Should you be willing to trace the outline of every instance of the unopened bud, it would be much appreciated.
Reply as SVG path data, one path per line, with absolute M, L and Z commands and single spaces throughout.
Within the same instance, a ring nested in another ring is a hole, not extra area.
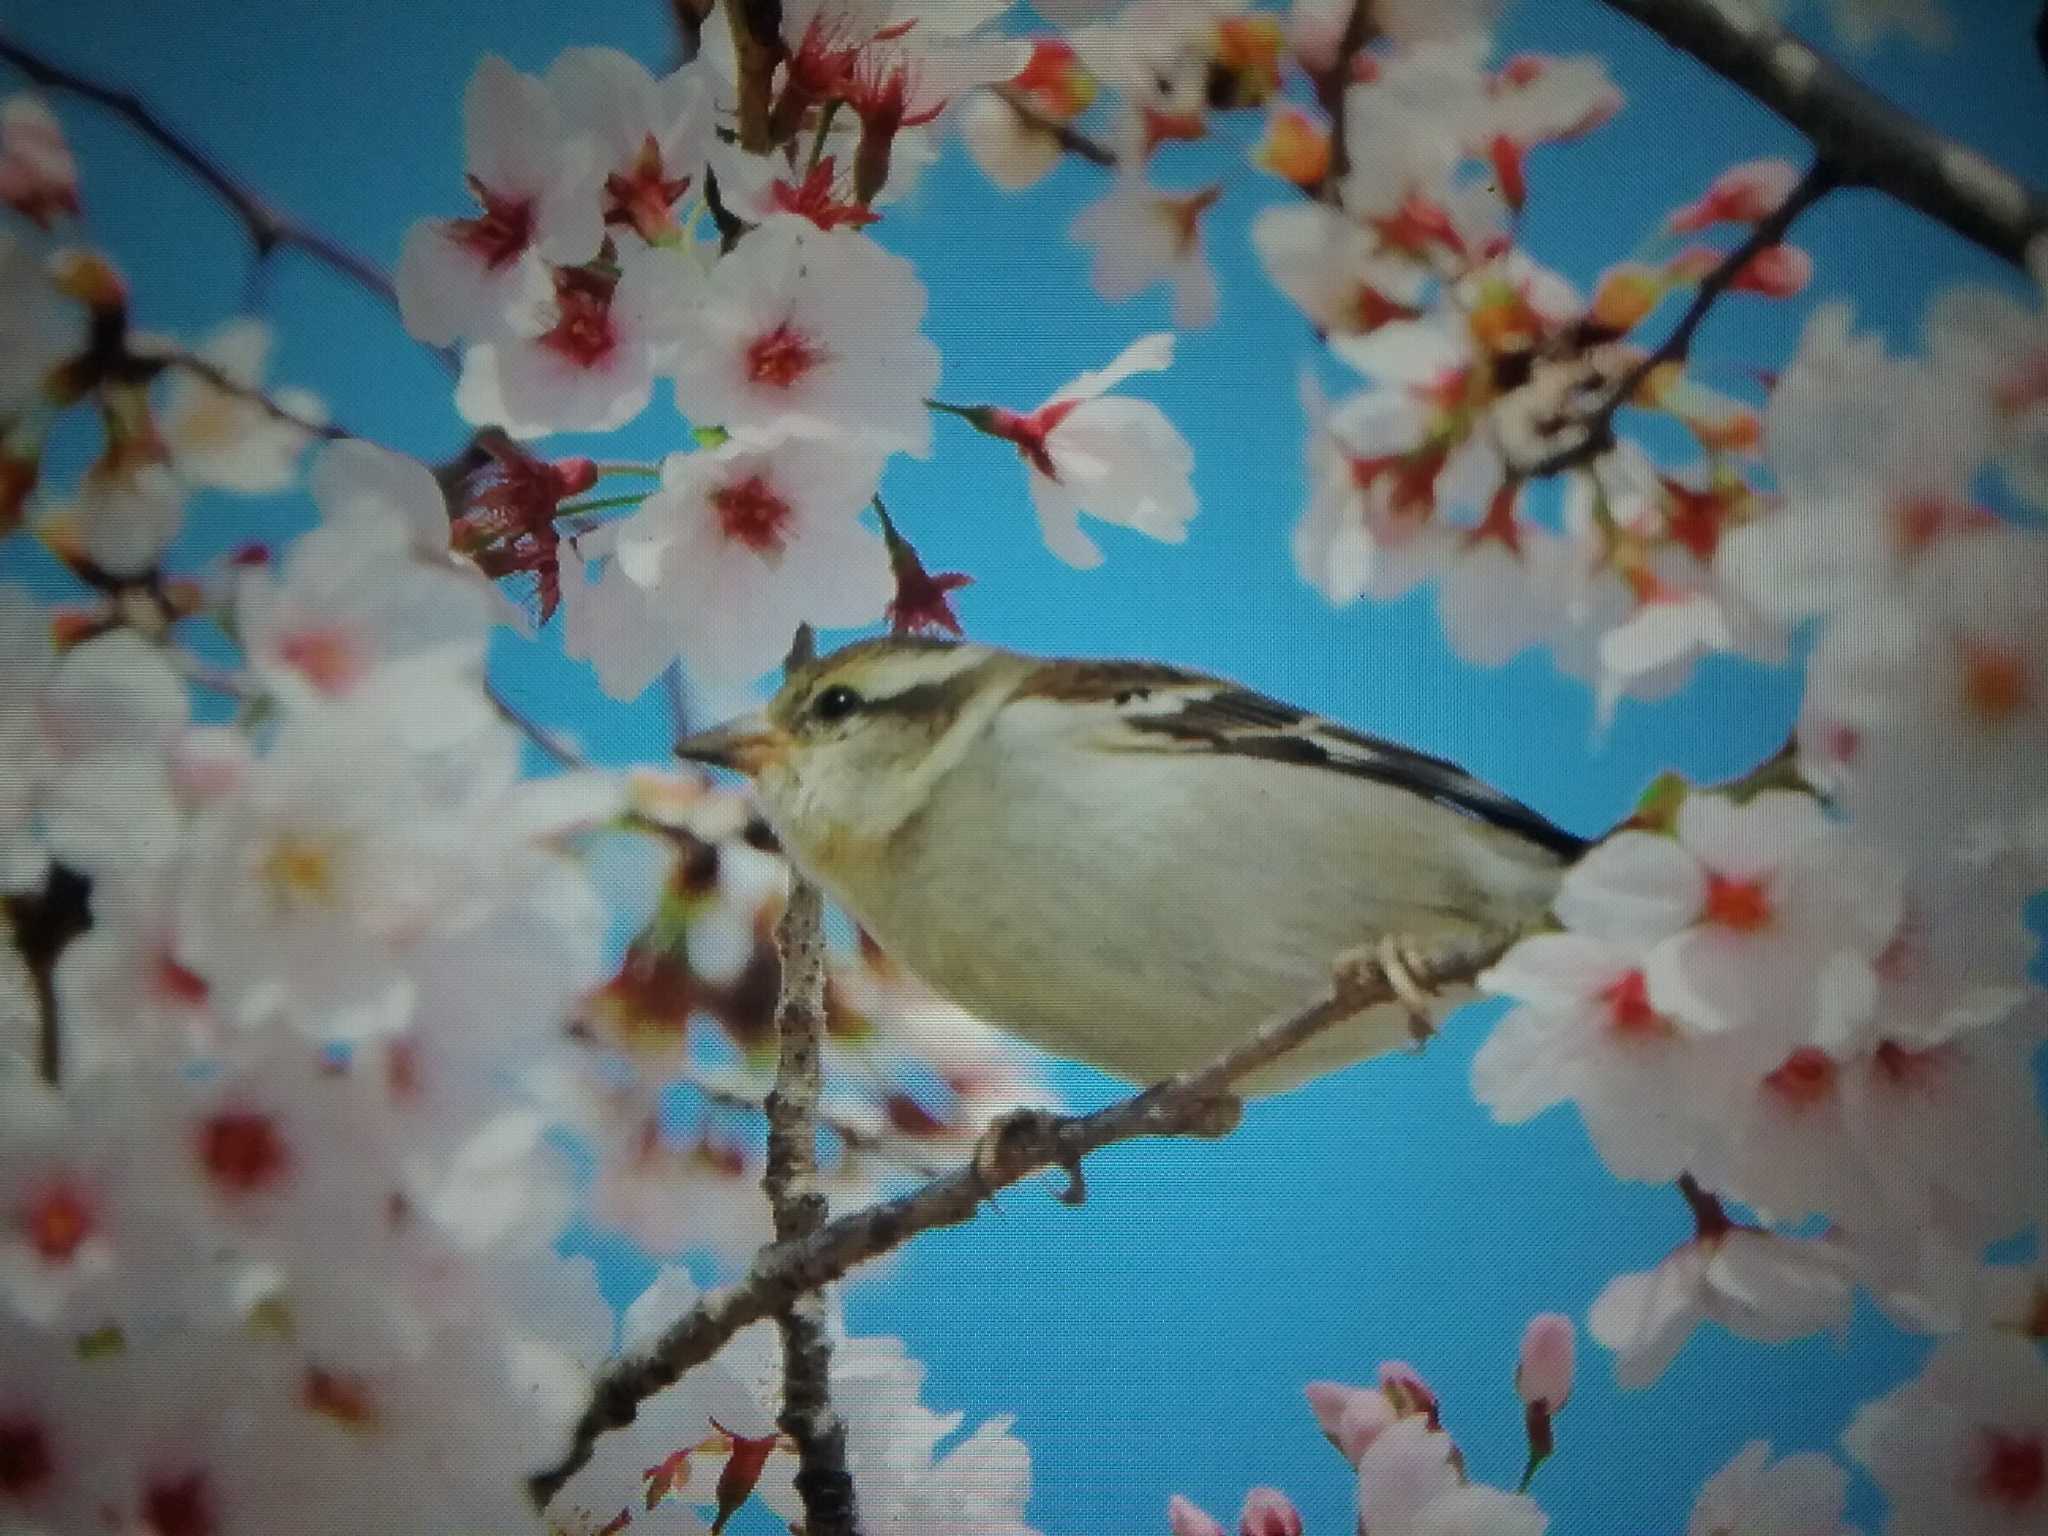
M 1515 1375 L 1516 1389 L 1526 1405 L 1542 1405 L 1551 1415 L 1561 1410 L 1570 1394 L 1575 1368 L 1575 1328 L 1571 1319 L 1559 1313 L 1545 1313 L 1532 1318 L 1525 1329 Z
M 1246 1496 L 1240 1518 L 1240 1536 L 1303 1536 L 1304 1524 L 1299 1511 L 1288 1496 L 1277 1489 L 1261 1487 L 1252 1489 Z
M 1168 1523 L 1171 1536 L 1224 1536 L 1223 1528 L 1215 1519 L 1183 1496 L 1175 1494 L 1168 1501 Z

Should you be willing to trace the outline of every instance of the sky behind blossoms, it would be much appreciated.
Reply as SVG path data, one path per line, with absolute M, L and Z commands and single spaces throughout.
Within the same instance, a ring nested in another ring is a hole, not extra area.
M 1469 1021 L 1427 1056 L 1352 1073 L 1261 1111 L 1225 1150 L 1137 1147 L 1105 1163 L 1083 1212 L 1016 1197 L 995 1220 L 921 1244 L 847 1303 L 856 1332 L 897 1333 L 930 1368 L 927 1400 L 980 1418 L 1014 1411 L 1039 1468 L 1033 1520 L 1051 1533 L 1156 1528 L 1169 1490 L 1225 1511 L 1255 1481 L 1287 1487 L 1310 1514 L 1347 1508 L 1348 1476 L 1306 1428 L 1302 1380 L 1364 1379 L 1382 1356 L 1409 1355 L 1489 1446 L 1513 1445 L 1518 1408 L 1502 1372 L 1526 1315 L 1545 1306 L 1580 1315 L 1614 1272 L 1653 1264 L 1683 1230 L 1670 1192 L 1618 1185 L 1597 1168 L 1569 1118 L 1499 1129 L 1472 1100 L 1466 1061 L 1479 1033 Z M 1042 545 L 1014 454 L 944 420 L 930 461 L 892 460 L 884 491 L 932 569 L 976 572 L 959 610 L 972 636 L 1056 652 L 1142 652 L 1223 671 L 1361 725 L 1457 758 L 1581 832 L 1605 828 L 1659 767 L 1710 781 L 1748 767 L 1783 738 L 1797 684 L 1742 663 L 1711 661 L 1676 705 L 1622 708 L 1598 744 L 1590 695 L 1534 656 L 1493 672 L 1452 665 L 1429 598 L 1332 610 L 1294 574 L 1286 538 L 1304 498 L 1295 374 L 1309 338 L 1250 257 L 1245 222 L 1275 194 L 1263 183 L 1227 196 L 1208 227 L 1224 290 L 1220 325 L 1182 336 L 1174 369 L 1128 387 L 1160 403 L 1195 448 L 1200 513 L 1178 547 L 1099 527 L 1106 565 L 1074 572 Z M 306 11 L 256 33 L 236 7 L 186 9 L 158 24 L 109 7 L 103 24 L 10 19 L 56 52 L 92 35 L 97 68 L 131 82 L 293 207 L 390 262 L 411 219 L 461 206 L 457 106 L 476 60 L 492 50 L 537 73 L 570 44 L 610 43 L 654 64 L 672 47 L 660 6 L 588 16 L 503 6 L 462 21 Z M 1920 1349 L 1862 1317 L 1843 1352 L 1826 1337 L 1771 1351 L 1714 1334 L 1696 1338 L 1653 1396 L 1618 1396 L 1599 1357 L 1587 1365 L 1542 1492 L 1563 1530 L 1676 1530 L 1693 1488 L 1757 1434 L 1784 1450 L 1832 1446 L 1849 1411 L 1907 1373 Z M 878 231 L 930 287 L 945 398 L 1027 405 L 1169 320 L 1160 297 L 1105 308 L 1089 291 L 1087 255 L 1062 233 L 1102 178 L 1074 164 L 1033 197 L 1003 200 L 951 149 L 914 203 Z M 1587 143 L 1540 152 L 1528 246 L 1581 285 L 1731 162 L 1799 147 L 1754 109 L 1590 5 L 1519 6 L 1499 45 L 1601 53 L 1630 104 Z M 433 460 L 460 441 L 443 379 L 380 310 L 289 259 L 264 276 L 281 339 L 272 375 L 311 387 L 360 431 Z M 246 273 L 238 231 L 100 118 L 67 115 L 93 190 L 97 228 L 124 260 L 147 326 L 197 333 L 239 304 Z M 1993 40 L 2005 6 L 1958 7 L 1959 48 L 1945 57 L 1886 47 L 1858 66 L 1931 119 L 2040 181 L 2048 178 L 2048 146 L 2022 129 L 2048 111 L 2036 61 Z M 1874 197 L 1833 200 L 1799 230 L 1825 292 L 1854 299 L 1862 323 L 1909 343 L 1928 292 L 1968 277 L 2018 285 L 1992 262 Z M 583 670 L 523 641 L 500 639 L 505 687 L 607 762 L 661 755 L 665 716 L 598 700 Z M 1806 306 L 1735 301 L 1711 323 L 1706 355 L 1766 367 L 1790 355 Z M 244 503 L 189 519 L 185 556 L 304 525 L 303 498 L 262 504 L 268 527 L 252 526 Z M 675 444 L 665 405 L 606 441 L 605 456 L 653 458 Z M 1105 1090 L 1076 1073 L 1062 1082 L 1082 1102 Z M 1201 162 L 1253 180 L 1221 150 Z

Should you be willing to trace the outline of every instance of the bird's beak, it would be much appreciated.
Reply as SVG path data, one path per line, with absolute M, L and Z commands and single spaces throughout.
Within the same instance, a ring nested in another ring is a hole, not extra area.
M 676 754 L 682 759 L 733 769 L 751 776 L 782 756 L 787 744 L 787 736 L 759 713 L 736 719 L 687 737 L 676 745 Z

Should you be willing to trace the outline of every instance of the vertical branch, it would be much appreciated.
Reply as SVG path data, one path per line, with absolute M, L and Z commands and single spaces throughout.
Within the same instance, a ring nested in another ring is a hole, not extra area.
M 1350 168 L 1346 123 L 1345 100 L 1358 54 L 1377 31 L 1370 0 L 1353 0 L 1329 67 L 1312 77 L 1315 96 L 1328 121 L 1330 137 L 1328 167 L 1320 194 L 1335 204 Z
M 783 54 L 780 0 L 733 0 L 725 6 L 733 37 L 737 64 L 738 108 L 738 137 L 741 148 L 751 153 L 766 154 L 772 146 L 770 127 L 774 71 Z
M 53 865 L 41 889 L 5 898 L 4 909 L 11 942 L 34 1014 L 37 1075 L 53 1087 L 60 1083 L 63 1069 L 63 1038 L 54 978 L 57 961 L 66 946 L 90 927 L 90 882 L 64 865 Z
M 778 1244 L 799 1243 L 812 1237 L 827 1220 L 827 1200 L 819 1186 L 816 1146 L 822 1079 L 821 1048 L 825 1017 L 826 955 L 821 891 L 793 870 L 790 897 L 775 933 L 782 974 L 776 1019 L 780 1050 L 774 1088 L 764 1102 L 768 1128 L 767 1161 L 763 1182 Z M 833 1408 L 830 1393 L 832 1342 L 823 1296 L 807 1290 L 776 1316 L 784 1357 L 783 1407 L 777 1424 L 796 1444 L 799 1462 L 795 1483 L 803 1504 L 805 1536 L 856 1536 L 854 1488 L 846 1460 L 846 1427 Z M 798 635 L 787 663 L 793 668 L 810 659 L 813 642 L 807 625 Z

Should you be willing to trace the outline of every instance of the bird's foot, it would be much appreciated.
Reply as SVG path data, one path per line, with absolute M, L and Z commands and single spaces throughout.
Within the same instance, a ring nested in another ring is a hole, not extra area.
M 1047 1154 L 1056 1147 L 1062 1117 L 1042 1109 L 1022 1108 L 1007 1112 L 989 1125 L 976 1142 L 971 1165 L 986 1195 L 992 1197 L 995 1191 L 1017 1181 L 1022 1172 L 1049 1162 L 1064 1169 L 1069 1182 L 1057 1197 L 1070 1206 L 1086 1203 L 1086 1184 L 1078 1158 L 1068 1161 Z
M 1335 967 L 1338 986 L 1370 986 L 1381 979 L 1408 1013 L 1409 1032 L 1415 1048 L 1419 1050 L 1438 1032 L 1432 1011 L 1436 1001 L 1430 988 L 1420 982 L 1417 972 L 1428 973 L 1427 962 L 1413 940 L 1402 934 L 1385 934 L 1375 943 L 1340 955 Z

